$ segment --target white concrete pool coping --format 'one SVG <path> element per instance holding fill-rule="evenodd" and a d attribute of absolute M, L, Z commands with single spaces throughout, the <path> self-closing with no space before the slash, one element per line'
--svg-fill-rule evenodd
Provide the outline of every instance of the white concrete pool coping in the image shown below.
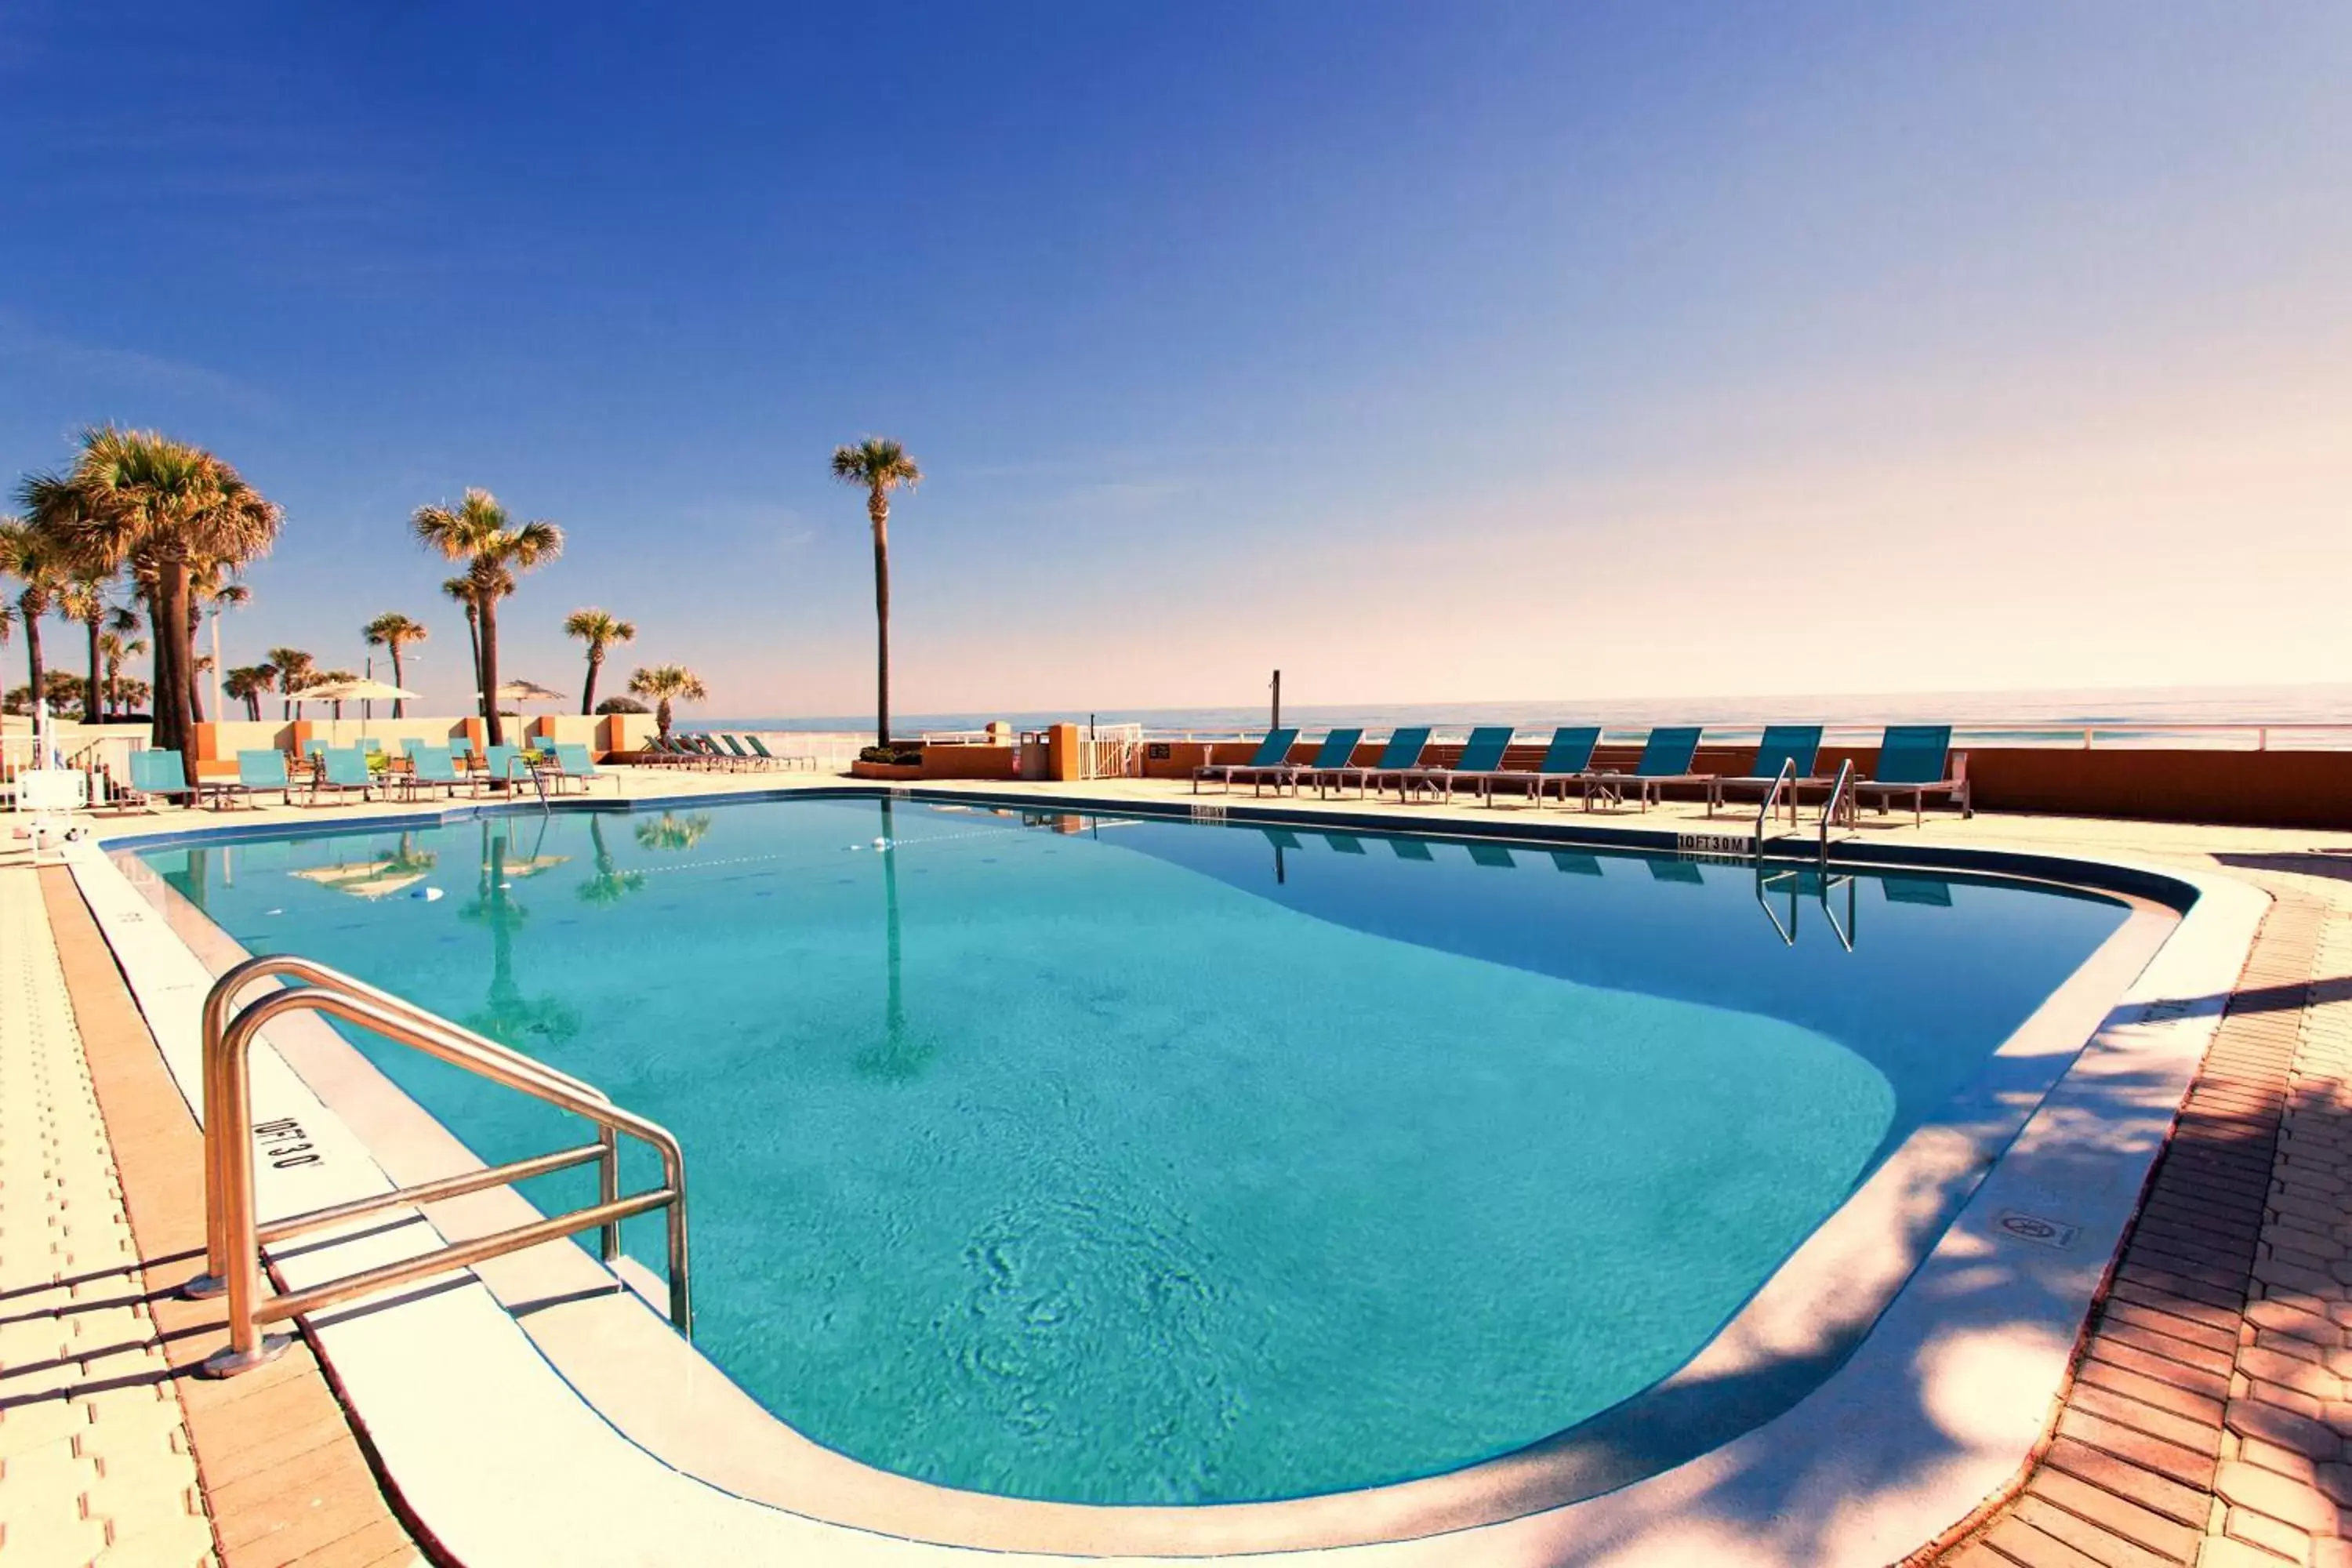
<path fill-rule="evenodd" d="M 789 1433 L 575 1248 L 549 1248 L 310 1321 L 320 1352 L 410 1513 L 454 1560 L 467 1564 L 814 1561 L 843 1563 L 1183 1559 L 1454 1563 L 1886 1563 L 1932 1539 L 2015 1479 L 2046 1426 L 2081 1325 L 2245 957 L 2267 896 L 2230 879 L 2087 855 L 2078 863 L 2187 883 L 2199 898 L 2179 921 L 2141 907 L 2001 1050 L 2025 1056 L 2081 1053 L 2052 1089 L 1969 1129 L 1928 1127 L 1905 1143 L 1672 1384 L 1693 1387 L 1807 1351 L 1895 1294 L 1849 1358 L 1790 1409 L 1682 1464 L 1561 1506 L 1545 1499 L 1612 1485 L 1604 1457 L 1537 1449 L 1430 1480 L 1323 1499 L 1202 1509 L 1099 1509 L 976 1497 L 876 1472 Z M 256 1121 L 293 1121 L 320 1160 L 257 1173 L 264 1218 L 380 1192 L 470 1163 L 469 1154 L 330 1030 L 278 1023 L 254 1060 Z M 104 853 L 81 847 L 73 868 L 178 1081 L 196 1110 L 198 1005 L 213 973 L 238 956 L 219 934 L 150 900 Z M 272 1259 L 289 1289 L 439 1245 L 439 1233 L 422 1218 L 276 1248 Z M 1936 1184 L 1965 1177 L 1997 1153 L 1989 1172 L 1922 1262 L 1903 1219 Z M 437 1206 L 433 1217 L 463 1235 L 513 1222 L 508 1192 Z M 2021 1237 L 2019 1217 L 2054 1223 L 2066 1246 Z"/>

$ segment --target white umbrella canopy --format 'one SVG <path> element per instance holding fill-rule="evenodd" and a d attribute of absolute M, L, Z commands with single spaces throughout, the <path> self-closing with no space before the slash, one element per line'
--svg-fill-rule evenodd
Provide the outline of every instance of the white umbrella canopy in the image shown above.
<path fill-rule="evenodd" d="M 502 683 L 495 693 L 498 702 L 519 704 L 529 701 L 562 700 L 566 694 L 531 681 L 520 679 Z"/>
<path fill-rule="evenodd" d="M 418 699 L 421 694 L 371 678 L 360 678 L 352 679 L 321 683 L 301 688 L 293 694 L 299 701 L 339 702 L 413 700 Z M 369 719 L 364 714 L 360 721 L 360 735 L 365 738 Z M 340 719 L 329 721 L 334 728 L 336 741 L 340 742 Z"/>

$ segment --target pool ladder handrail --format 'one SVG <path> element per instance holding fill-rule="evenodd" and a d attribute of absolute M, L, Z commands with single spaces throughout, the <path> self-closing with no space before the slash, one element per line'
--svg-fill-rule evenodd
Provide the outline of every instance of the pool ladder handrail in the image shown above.
<path fill-rule="evenodd" d="M 621 1255 L 620 1224 L 630 1216 L 667 1207 L 669 1316 L 677 1331 L 691 1339 L 692 1318 L 683 1151 L 666 1128 L 619 1108 L 596 1088 L 324 964 L 290 955 L 264 955 L 236 965 L 215 981 L 204 1004 L 202 1055 L 208 1271 L 184 1287 L 184 1294 L 199 1299 L 226 1293 L 230 1342 L 203 1364 L 211 1376 L 230 1377 L 274 1360 L 290 1341 L 263 1334 L 261 1326 L 593 1228 L 600 1232 L 600 1254 L 609 1268 Z M 427 1182 L 262 1224 L 257 1215 L 249 1056 L 253 1036 L 273 1018 L 299 1011 L 324 1013 L 588 1120 L 598 1127 L 597 1142 Z M 437 1201 L 593 1163 L 600 1166 L 598 1204 L 263 1300 L 260 1247 L 386 1209 Z M 619 1194 L 618 1140 L 623 1133 L 652 1146 L 663 1163 L 663 1185 L 625 1197 Z M 259 980 L 283 976 L 304 984 L 270 992 L 231 1015 L 239 994 Z"/>
<path fill-rule="evenodd" d="M 1793 756 L 1785 758 L 1767 795 L 1759 805 L 1754 826 L 1753 851 L 1759 858 L 1762 855 L 1766 825 L 1785 790 L 1787 794 L 1790 825 L 1792 834 L 1798 826 L 1797 763 Z"/>
<path fill-rule="evenodd" d="M 1851 827 L 1853 824 L 1855 769 L 1853 759 L 1849 757 L 1841 763 L 1832 791 L 1824 802 L 1819 822 L 1818 860 L 1825 867 L 1829 861 L 1830 831 L 1833 823 Z"/>

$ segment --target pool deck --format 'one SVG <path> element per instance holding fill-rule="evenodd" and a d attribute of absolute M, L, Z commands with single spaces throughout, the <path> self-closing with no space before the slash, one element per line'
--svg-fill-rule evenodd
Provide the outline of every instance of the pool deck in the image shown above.
<path fill-rule="evenodd" d="M 2352 1563 L 2338 1508 L 2352 1509 L 2352 834 L 1988 815 L 1968 821 L 1864 816 L 1864 843 L 2083 854 L 2228 878 L 2257 887 L 2273 900 L 2046 1428 L 2023 1469 L 1907 1562 L 1962 1564 Z M 418 1550 L 322 1369 L 305 1345 L 265 1372 L 223 1384 L 181 1375 L 221 1341 L 218 1310 L 171 1298 L 202 1237 L 194 1122 L 67 872 L 25 868 L 23 854 L 0 844 L 0 1552 L 9 1563 L 390 1564 L 418 1561 Z M 1469 805 L 1408 807 L 1432 826 L 1570 820 L 1583 827 L 1744 833 L 1753 812 L 1707 819 L 1695 805 L 1604 815 Z M 118 816 L 100 822 L 100 839 L 179 829 L 438 814 L 445 806 L 372 806 Z M 845 783 L 808 774 L 622 771 L 620 795 L 646 804 Z M 1104 809 L 1192 799 L 1183 784 L 1105 780 L 1087 784 L 932 784 L 930 790 L 1099 803 Z M 1460 1562 L 1550 1560 L 1497 1536 L 1491 1559 L 1458 1538 Z M 1307 799 L 1306 805 L 1338 816 L 1397 814 L 1398 806 Z M 1719 1559 L 1698 1532 L 1686 1560 Z"/>

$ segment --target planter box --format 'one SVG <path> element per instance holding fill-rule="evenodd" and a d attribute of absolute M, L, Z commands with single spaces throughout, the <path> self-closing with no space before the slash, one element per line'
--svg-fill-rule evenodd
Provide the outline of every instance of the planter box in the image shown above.
<path fill-rule="evenodd" d="M 916 780 L 924 777 L 924 769 L 919 764 L 897 764 L 856 761 L 851 763 L 851 777 L 876 780 Z"/>

